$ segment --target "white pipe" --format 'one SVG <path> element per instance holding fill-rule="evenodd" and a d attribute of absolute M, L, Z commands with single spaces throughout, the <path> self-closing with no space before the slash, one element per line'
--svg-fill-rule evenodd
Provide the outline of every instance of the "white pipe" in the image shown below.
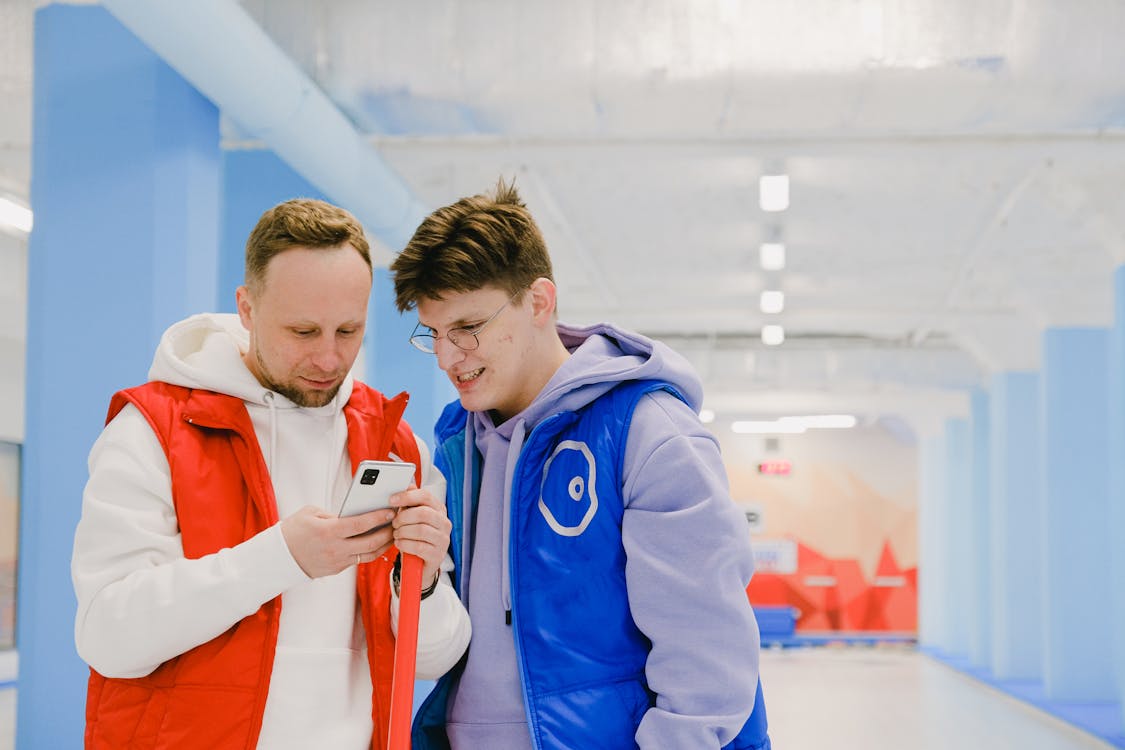
<path fill-rule="evenodd" d="M 133 33 L 245 131 L 267 144 L 275 153 L 331 199 L 351 211 L 394 252 L 402 248 L 428 212 L 401 179 L 313 81 L 274 43 L 235 0 L 103 0 L 103 5 Z"/>

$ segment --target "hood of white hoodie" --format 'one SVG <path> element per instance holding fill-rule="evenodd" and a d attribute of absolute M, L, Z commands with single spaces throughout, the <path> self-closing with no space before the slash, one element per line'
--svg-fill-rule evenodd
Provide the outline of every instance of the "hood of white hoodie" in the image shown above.
<path fill-rule="evenodd" d="M 203 313 L 192 316 L 169 327 L 162 336 L 149 372 L 149 379 L 196 389 L 202 389 L 233 396 L 254 404 L 266 405 L 266 394 L 272 392 L 260 383 L 247 367 L 241 356 L 249 349 L 249 334 L 236 314 Z M 353 388 L 353 378 L 350 372 L 342 384 L 334 401 L 339 409 L 347 402 Z M 297 406 L 275 392 L 273 397 L 278 407 Z"/>

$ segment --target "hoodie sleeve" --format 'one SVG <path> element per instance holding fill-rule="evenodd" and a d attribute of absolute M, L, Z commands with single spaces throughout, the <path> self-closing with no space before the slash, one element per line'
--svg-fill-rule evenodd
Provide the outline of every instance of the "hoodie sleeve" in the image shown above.
<path fill-rule="evenodd" d="M 173 504 L 168 463 L 157 438 L 139 411 L 130 404 L 108 424 L 89 454 L 89 478 L 83 494 L 81 518 L 75 534 L 71 570 L 78 605 L 75 626 L 76 651 L 92 667 L 104 676 L 129 678 L 148 675 L 162 663 L 216 637 L 269 600 L 307 578 L 290 554 L 277 524 L 241 544 L 198 559 L 185 559 Z"/>
<path fill-rule="evenodd" d="M 452 585 L 448 575 L 454 568 L 452 559 L 447 550 L 437 589 L 421 603 L 419 614 L 419 631 L 416 661 L 417 679 L 436 679 L 455 665 L 467 648 L 471 633 L 469 616 Z M 446 480 L 432 462 L 429 451 L 423 440 L 416 438 L 422 467 L 422 487 L 444 502 L 446 495 Z M 397 637 L 399 608 L 399 600 L 392 587 L 391 608 L 392 628 Z"/>
<path fill-rule="evenodd" d="M 653 643 L 645 669 L 649 686 L 656 694 L 656 704 L 645 714 L 635 737 L 640 748 L 720 748 L 735 738 L 753 709 L 758 680 L 760 633 L 745 591 L 754 569 L 746 520 L 731 500 L 718 445 L 688 406 L 666 392 L 645 395 L 635 409 L 627 444 L 624 471 L 625 506 L 622 534 L 627 557 L 626 573 L 629 601 L 637 625 Z"/>

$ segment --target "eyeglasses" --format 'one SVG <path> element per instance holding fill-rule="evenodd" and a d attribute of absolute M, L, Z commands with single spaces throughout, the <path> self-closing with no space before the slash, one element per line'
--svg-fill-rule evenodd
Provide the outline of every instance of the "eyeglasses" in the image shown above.
<path fill-rule="evenodd" d="M 419 322 L 416 326 L 409 340 L 414 347 L 426 353 L 434 353 L 437 340 L 444 338 L 463 351 L 471 351 L 477 349 L 480 343 L 478 337 L 479 333 L 525 290 L 521 288 L 487 319 L 475 327 L 460 327 L 451 329 L 443 336 L 436 336 L 430 333 L 419 332 L 424 326 Z"/>

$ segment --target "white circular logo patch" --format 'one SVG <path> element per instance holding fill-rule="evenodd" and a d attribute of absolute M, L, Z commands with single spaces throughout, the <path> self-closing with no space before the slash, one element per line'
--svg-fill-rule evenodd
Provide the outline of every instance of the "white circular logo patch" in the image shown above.
<path fill-rule="evenodd" d="M 595 488 L 596 484 L 596 465 L 591 451 L 584 442 L 568 440 L 560 442 L 545 464 L 543 469 L 538 507 L 541 513 L 553 531 L 563 536 L 577 536 L 582 534 L 588 526 L 597 511 L 598 501 Z M 558 520 L 544 500 L 543 493 L 551 466 L 555 459 L 566 452 L 577 452 L 585 461 L 585 477 L 580 473 L 573 476 L 567 484 L 567 492 L 573 502 L 582 502 L 588 494 L 589 506 L 578 524 L 571 526 L 565 525 Z"/>

